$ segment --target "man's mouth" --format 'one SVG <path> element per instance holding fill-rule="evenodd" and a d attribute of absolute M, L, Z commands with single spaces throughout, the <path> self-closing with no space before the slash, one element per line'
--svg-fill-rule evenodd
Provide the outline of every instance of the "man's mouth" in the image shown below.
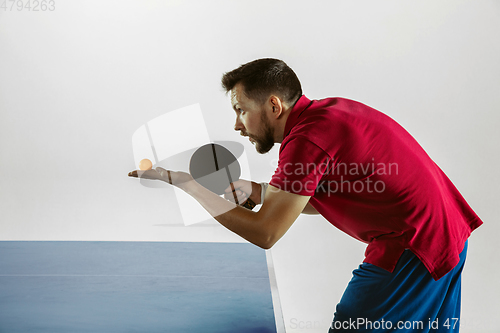
<path fill-rule="evenodd" d="M 248 137 L 250 142 L 253 143 L 257 142 L 254 140 L 256 139 L 254 139 L 246 133 L 240 132 L 240 135 L 244 137 Z"/>

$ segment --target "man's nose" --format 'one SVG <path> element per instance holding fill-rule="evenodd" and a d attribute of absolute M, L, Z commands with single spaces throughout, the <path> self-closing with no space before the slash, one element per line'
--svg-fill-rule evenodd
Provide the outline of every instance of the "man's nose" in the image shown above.
<path fill-rule="evenodd" d="M 234 126 L 234 130 L 237 131 L 239 131 L 243 129 L 244 129 L 244 127 L 242 123 L 239 118 L 238 116 L 236 119 L 236 121 Z"/>

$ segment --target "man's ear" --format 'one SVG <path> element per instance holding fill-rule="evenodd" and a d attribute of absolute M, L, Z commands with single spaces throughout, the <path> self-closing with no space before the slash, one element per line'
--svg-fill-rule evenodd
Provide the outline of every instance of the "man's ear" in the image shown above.
<path fill-rule="evenodd" d="M 283 112 L 283 106 L 282 102 L 278 96 L 272 95 L 269 100 L 270 104 L 270 105 L 272 108 L 272 116 L 276 119 L 280 118 L 282 116 Z"/>

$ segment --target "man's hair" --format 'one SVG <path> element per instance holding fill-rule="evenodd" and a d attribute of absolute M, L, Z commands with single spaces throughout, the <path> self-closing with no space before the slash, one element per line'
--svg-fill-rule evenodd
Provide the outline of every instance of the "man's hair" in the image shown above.
<path fill-rule="evenodd" d="M 265 103 L 269 97 L 274 94 L 282 99 L 283 101 L 292 106 L 299 99 L 302 94 L 302 90 L 300 82 L 298 78 L 291 68 L 282 60 L 269 58 L 258 59 L 242 65 L 232 71 L 225 73 L 222 77 L 222 85 L 227 94 L 238 83 L 242 83 L 244 94 L 249 98 L 255 100 L 261 104 Z"/>

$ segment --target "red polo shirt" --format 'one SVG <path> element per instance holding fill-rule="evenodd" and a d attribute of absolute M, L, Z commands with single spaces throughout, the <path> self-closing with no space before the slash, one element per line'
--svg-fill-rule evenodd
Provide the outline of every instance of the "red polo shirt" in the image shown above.
<path fill-rule="evenodd" d="M 390 117 L 361 103 L 341 98 L 332 98 L 311 101 L 303 95 L 293 108 L 286 123 L 283 141 L 280 148 L 278 167 L 269 184 L 295 194 L 311 196 L 310 204 L 333 225 L 353 237 L 368 244 L 364 262 L 370 263 L 392 272 L 399 258 L 405 249 L 409 249 L 419 257 L 436 281 L 443 276 L 459 262 L 459 255 L 467 238 L 482 222 L 441 169 L 435 164 L 411 135 Z"/>

